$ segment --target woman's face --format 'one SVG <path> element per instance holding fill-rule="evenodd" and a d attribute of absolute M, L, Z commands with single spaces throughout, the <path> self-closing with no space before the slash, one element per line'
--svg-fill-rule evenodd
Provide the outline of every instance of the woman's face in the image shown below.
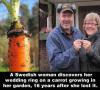
<path fill-rule="evenodd" d="M 91 22 L 91 20 L 87 20 L 86 22 L 85 20 L 84 26 L 83 26 L 86 34 L 89 36 L 90 36 L 96 33 L 97 31 L 97 22 L 92 20 Z"/>

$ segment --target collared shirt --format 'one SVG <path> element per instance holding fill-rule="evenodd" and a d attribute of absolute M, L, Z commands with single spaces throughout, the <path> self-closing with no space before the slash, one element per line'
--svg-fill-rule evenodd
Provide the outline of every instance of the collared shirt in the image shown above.
<path fill-rule="evenodd" d="M 62 30 L 60 26 L 55 27 L 57 28 L 53 28 L 55 29 L 51 32 L 50 33 L 47 38 L 46 45 L 46 47 L 49 59 L 51 70 L 54 71 L 74 72 L 79 71 L 79 57 L 77 52 L 73 47 L 73 41 L 79 39 L 81 39 L 83 36 L 81 32 L 77 29 L 72 27 L 72 29 L 71 29 L 73 33 L 71 38 L 67 37 L 67 34 Z"/>

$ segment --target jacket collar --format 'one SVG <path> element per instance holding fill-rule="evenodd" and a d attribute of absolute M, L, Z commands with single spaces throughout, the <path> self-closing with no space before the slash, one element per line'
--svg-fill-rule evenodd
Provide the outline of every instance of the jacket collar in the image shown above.
<path fill-rule="evenodd" d="M 94 41 L 93 42 L 98 39 L 100 38 L 100 31 L 96 32 L 96 33 L 92 35 L 87 37 L 87 36 L 84 38 L 90 41 Z"/>
<path fill-rule="evenodd" d="M 67 35 L 65 34 L 69 34 L 67 33 L 63 30 L 62 31 L 62 27 L 60 25 L 58 26 L 60 33 Z M 71 32 L 72 34 L 76 32 L 77 31 L 73 28 L 75 27 L 71 27 Z"/>

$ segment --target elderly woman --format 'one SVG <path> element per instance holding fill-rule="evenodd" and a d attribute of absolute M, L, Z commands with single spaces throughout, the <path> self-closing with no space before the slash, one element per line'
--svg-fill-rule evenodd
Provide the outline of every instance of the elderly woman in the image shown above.
<path fill-rule="evenodd" d="M 81 41 L 82 45 L 82 48 L 81 48 L 79 53 L 80 57 L 80 62 L 81 72 L 100 72 L 100 30 L 99 32 L 100 26 L 100 18 L 98 14 L 96 13 L 90 12 L 92 13 L 87 14 L 84 20 L 83 27 L 84 30 L 83 30 L 85 34 L 85 36 L 84 40 Z"/>

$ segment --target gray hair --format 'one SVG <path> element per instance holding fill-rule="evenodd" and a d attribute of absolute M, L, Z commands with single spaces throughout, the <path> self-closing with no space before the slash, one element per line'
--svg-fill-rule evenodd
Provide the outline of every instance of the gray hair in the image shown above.
<path fill-rule="evenodd" d="M 99 14 L 92 12 L 90 14 L 89 12 L 86 16 L 84 20 L 83 27 L 84 29 L 84 25 L 87 20 L 91 20 L 96 21 L 98 29 L 99 31 L 100 29 L 100 18 Z"/>

